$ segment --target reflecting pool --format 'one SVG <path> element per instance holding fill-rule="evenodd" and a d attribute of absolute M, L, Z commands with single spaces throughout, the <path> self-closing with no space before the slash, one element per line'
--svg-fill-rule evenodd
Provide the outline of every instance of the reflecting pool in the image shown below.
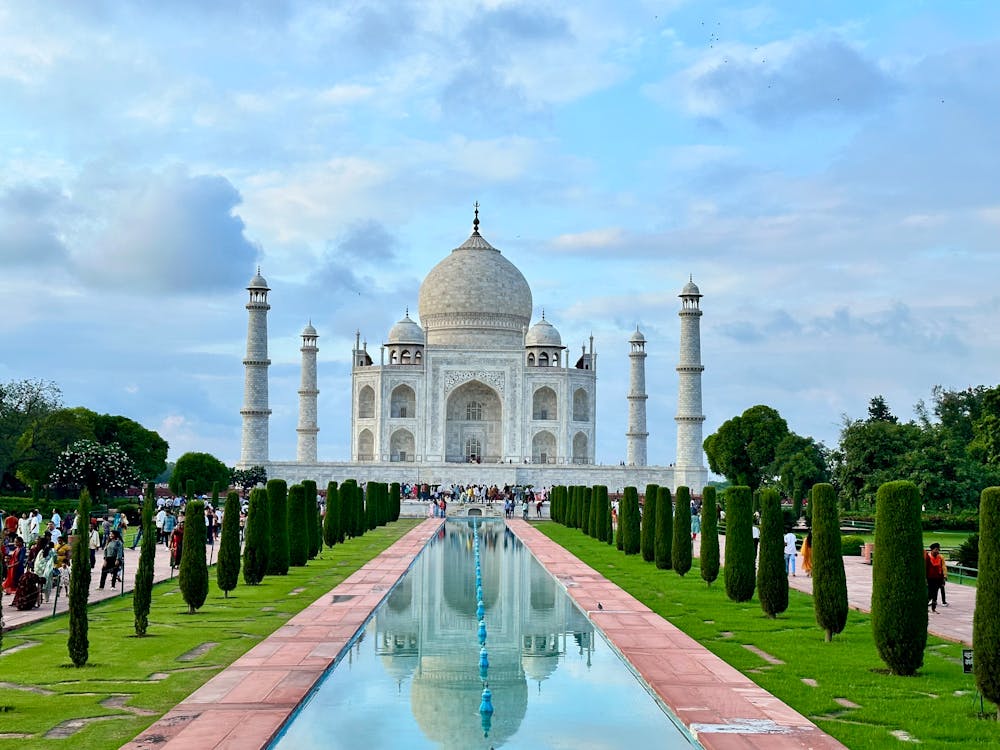
<path fill-rule="evenodd" d="M 700 747 L 671 718 L 557 583 L 501 521 L 476 523 L 448 522 L 425 549 L 271 746 L 283 750 L 314 748 L 442 748 L 466 750 L 481 748 L 683 748 Z"/>

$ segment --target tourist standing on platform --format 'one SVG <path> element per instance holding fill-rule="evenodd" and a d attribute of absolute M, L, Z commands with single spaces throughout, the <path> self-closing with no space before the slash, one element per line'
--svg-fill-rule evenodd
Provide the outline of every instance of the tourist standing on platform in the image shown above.
<path fill-rule="evenodd" d="M 91 522 L 91 528 L 89 534 L 90 570 L 93 570 L 96 564 L 97 554 L 98 549 L 101 547 L 101 540 L 100 533 L 96 522 Z"/>
<path fill-rule="evenodd" d="M 164 523 L 167 513 L 165 509 L 161 505 L 155 517 L 155 523 L 157 534 L 157 544 L 160 544 L 164 542 Z"/>
<path fill-rule="evenodd" d="M 812 563 L 812 535 L 810 530 L 803 542 L 801 549 L 802 561 L 802 568 L 807 577 L 811 577 Z"/>
<path fill-rule="evenodd" d="M 172 508 L 168 508 L 164 518 L 163 531 L 163 542 L 166 547 L 170 548 L 171 539 L 177 523 L 177 519 L 172 510 Z"/>
<path fill-rule="evenodd" d="M 936 542 L 930 545 L 929 551 L 924 553 L 927 583 L 928 587 L 928 603 L 932 612 L 937 613 L 937 601 L 938 593 L 942 592 L 947 575 L 946 561 L 940 554 L 940 544 Z"/>
<path fill-rule="evenodd" d="M 124 560 L 124 545 L 122 542 L 118 531 L 112 531 L 110 538 L 105 547 L 104 552 L 104 563 L 102 567 L 99 589 L 104 589 L 108 573 L 112 578 L 111 587 L 116 588 L 123 564 Z"/>
<path fill-rule="evenodd" d="M 792 531 L 788 531 L 784 536 L 784 551 L 786 575 L 790 572 L 794 578 L 796 574 L 797 540 L 795 535 Z"/>
<path fill-rule="evenodd" d="M 7 573 L 6 577 L 3 583 L 3 593 L 9 595 L 15 593 L 21 576 L 23 572 L 26 558 L 26 551 L 23 538 L 20 536 L 16 536 L 13 545 L 9 550 L 5 558 Z"/>

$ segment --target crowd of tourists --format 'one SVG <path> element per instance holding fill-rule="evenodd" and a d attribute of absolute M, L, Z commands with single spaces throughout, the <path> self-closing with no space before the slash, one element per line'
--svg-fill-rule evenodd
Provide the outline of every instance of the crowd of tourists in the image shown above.
<path fill-rule="evenodd" d="M 479 484 L 424 485 L 404 483 L 401 487 L 401 497 L 405 499 L 428 502 L 428 516 L 445 517 L 449 502 L 464 504 L 474 503 L 488 506 L 501 505 L 507 518 L 512 518 L 519 510 L 526 520 L 533 507 L 537 518 L 541 518 L 544 504 L 548 499 L 547 490 L 517 485 L 506 485 L 502 488 L 495 484 L 491 485 Z"/>

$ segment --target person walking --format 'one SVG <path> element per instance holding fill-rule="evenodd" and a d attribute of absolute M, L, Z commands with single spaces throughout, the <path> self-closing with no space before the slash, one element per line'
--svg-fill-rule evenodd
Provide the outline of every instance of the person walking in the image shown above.
<path fill-rule="evenodd" d="M 936 542 L 930 545 L 929 551 L 924 553 L 927 583 L 928 587 L 928 603 L 933 613 L 937 613 L 937 603 L 938 593 L 942 591 L 947 575 L 946 561 L 940 554 L 940 544 Z"/>
<path fill-rule="evenodd" d="M 111 574 L 112 579 L 111 588 L 116 588 L 119 576 L 124 559 L 124 546 L 122 542 L 118 531 L 112 530 L 108 541 L 104 550 L 104 563 L 102 568 L 99 589 L 104 589 L 108 574 Z"/>
<path fill-rule="evenodd" d="M 89 536 L 90 569 L 93 570 L 96 564 L 97 554 L 98 549 L 101 547 L 101 537 L 97 523 L 92 521 Z"/>
<path fill-rule="evenodd" d="M 788 531 L 783 537 L 785 546 L 784 551 L 786 575 L 790 572 L 794 578 L 796 574 L 797 538 L 793 531 Z"/>
<path fill-rule="evenodd" d="M 803 542 L 801 549 L 802 561 L 802 568 L 807 577 L 811 577 L 812 563 L 812 536 L 810 531 Z"/>

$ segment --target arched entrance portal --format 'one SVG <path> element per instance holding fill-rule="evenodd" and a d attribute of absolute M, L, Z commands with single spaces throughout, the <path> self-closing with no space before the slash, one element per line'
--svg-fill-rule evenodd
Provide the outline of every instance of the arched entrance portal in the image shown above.
<path fill-rule="evenodd" d="M 449 396 L 446 407 L 446 423 L 445 436 L 446 460 L 450 462 L 479 462 L 496 463 L 503 454 L 502 417 L 502 405 L 498 394 L 490 387 L 478 381 L 470 381 L 456 388 Z"/>

